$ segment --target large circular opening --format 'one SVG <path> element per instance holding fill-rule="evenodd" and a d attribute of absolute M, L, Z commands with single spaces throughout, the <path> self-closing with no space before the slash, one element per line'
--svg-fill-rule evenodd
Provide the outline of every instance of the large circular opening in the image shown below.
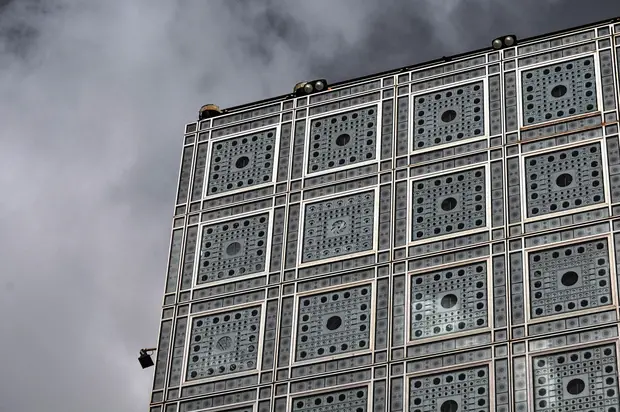
<path fill-rule="evenodd" d="M 446 123 L 453 121 L 456 118 L 457 114 L 455 111 L 450 109 L 441 114 L 441 120 Z"/>
<path fill-rule="evenodd" d="M 568 287 L 576 284 L 579 278 L 577 273 L 573 272 L 574 271 L 570 271 L 568 272 L 567 272 L 562 275 L 561 282 L 563 285 Z"/>
<path fill-rule="evenodd" d="M 226 251 L 227 254 L 232 256 L 238 254 L 241 250 L 241 244 L 237 242 L 233 242 L 227 246 Z"/>
<path fill-rule="evenodd" d="M 568 382 L 567 387 L 567 391 L 572 395 L 577 395 L 584 391 L 585 389 L 585 385 L 584 381 L 578 378 L 577 378 Z"/>
<path fill-rule="evenodd" d="M 563 173 L 556 178 L 556 184 L 560 187 L 565 187 L 571 184 L 573 179 L 573 178 L 570 174 L 564 173 Z"/>
<path fill-rule="evenodd" d="M 345 133 L 340 135 L 336 138 L 336 144 L 339 146 L 343 146 L 347 144 L 351 139 L 350 135 L 349 135 Z"/>
<path fill-rule="evenodd" d="M 340 317 L 338 316 L 332 316 L 327 320 L 327 324 L 326 327 L 330 330 L 334 330 L 340 327 L 342 323 L 342 321 Z"/>
<path fill-rule="evenodd" d="M 225 350 L 230 349 L 233 343 L 232 339 L 228 336 L 224 336 L 217 341 L 216 345 L 217 349 L 221 350 Z"/>
<path fill-rule="evenodd" d="M 454 209 L 456 207 L 457 203 L 456 199 L 451 197 L 443 200 L 441 204 L 441 208 L 445 211 L 449 211 Z"/>
<path fill-rule="evenodd" d="M 457 412 L 458 410 L 458 404 L 453 400 L 450 400 L 443 402 L 440 408 L 440 412 Z"/>
<path fill-rule="evenodd" d="M 238 158 L 236 162 L 235 161 L 235 166 L 240 169 L 246 167 L 249 163 L 249 159 L 247 156 L 243 156 L 239 158 Z"/>
<path fill-rule="evenodd" d="M 458 300 L 458 298 L 453 294 L 447 294 L 442 298 L 440 303 L 443 308 L 448 309 L 453 307 L 457 304 Z"/>
<path fill-rule="evenodd" d="M 563 96 L 567 93 L 567 89 L 566 86 L 562 85 L 556 85 L 551 91 L 551 95 L 556 98 L 562 97 Z"/>
<path fill-rule="evenodd" d="M 341 234 L 345 229 L 347 225 L 345 221 L 341 220 L 338 220 L 332 223 L 331 232 L 334 234 Z"/>

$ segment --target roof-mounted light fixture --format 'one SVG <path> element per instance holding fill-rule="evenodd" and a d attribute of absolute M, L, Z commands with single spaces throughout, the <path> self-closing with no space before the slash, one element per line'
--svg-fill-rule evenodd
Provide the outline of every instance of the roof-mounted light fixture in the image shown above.
<path fill-rule="evenodd" d="M 297 97 L 299 97 L 317 92 L 320 92 L 328 89 L 328 82 L 324 79 L 320 79 L 311 81 L 304 82 L 300 82 L 295 85 L 293 89 L 293 94 Z"/>
<path fill-rule="evenodd" d="M 492 42 L 492 47 L 497 50 L 502 49 L 507 47 L 511 47 L 517 44 L 517 37 L 514 35 L 507 35 L 496 38 Z"/>
<path fill-rule="evenodd" d="M 203 120 L 219 115 L 223 114 L 223 111 L 217 105 L 213 104 L 205 104 L 200 108 L 199 113 L 199 120 Z"/>

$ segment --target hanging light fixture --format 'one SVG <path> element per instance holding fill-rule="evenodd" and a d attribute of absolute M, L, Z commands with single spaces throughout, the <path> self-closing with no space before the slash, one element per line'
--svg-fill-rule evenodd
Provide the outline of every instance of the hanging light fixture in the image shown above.
<path fill-rule="evenodd" d="M 154 363 L 151 357 L 151 353 L 155 352 L 158 348 L 146 348 L 140 350 L 139 359 L 138 357 L 139 362 L 143 369 L 145 369 L 154 366 Z"/>

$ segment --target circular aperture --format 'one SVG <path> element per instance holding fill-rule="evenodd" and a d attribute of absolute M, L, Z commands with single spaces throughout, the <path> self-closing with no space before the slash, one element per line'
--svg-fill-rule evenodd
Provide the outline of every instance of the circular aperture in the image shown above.
<path fill-rule="evenodd" d="M 453 400 L 448 400 L 444 402 L 443 402 L 440 408 L 440 412 L 457 412 L 458 410 L 458 404 Z"/>
<path fill-rule="evenodd" d="M 235 163 L 235 166 L 240 169 L 246 167 L 249 163 L 250 161 L 248 157 L 247 156 L 243 156 L 239 158 L 238 158 Z"/>
<path fill-rule="evenodd" d="M 458 300 L 457 296 L 453 294 L 447 294 L 442 298 L 440 303 L 443 308 L 448 309 L 453 307 L 457 304 Z"/>
<path fill-rule="evenodd" d="M 241 244 L 237 242 L 232 242 L 234 243 L 229 244 L 226 249 L 226 253 L 231 256 L 236 255 L 241 251 Z"/>
<path fill-rule="evenodd" d="M 441 114 L 441 120 L 446 123 L 450 122 L 454 120 L 455 120 L 456 116 L 457 115 L 455 111 L 450 109 Z"/>
<path fill-rule="evenodd" d="M 339 146 L 343 146 L 347 144 L 351 139 L 350 135 L 349 135 L 345 133 L 340 135 L 336 138 L 336 144 Z"/>
<path fill-rule="evenodd" d="M 345 221 L 341 220 L 338 220 L 332 223 L 331 232 L 334 234 L 341 234 L 346 229 L 347 225 Z"/>
<path fill-rule="evenodd" d="M 573 178 L 570 174 L 564 173 L 563 173 L 556 178 L 556 184 L 560 187 L 565 187 L 571 184 L 573 179 Z"/>
<path fill-rule="evenodd" d="M 326 327 L 330 330 L 334 330 L 340 327 L 342 323 L 341 317 L 337 316 L 331 316 L 327 321 Z"/>
<path fill-rule="evenodd" d="M 562 85 L 556 85 L 551 91 L 551 95 L 556 98 L 559 98 L 563 96 L 567 93 L 567 89 L 566 86 Z"/>
<path fill-rule="evenodd" d="M 585 382 L 581 379 L 577 378 L 570 381 L 569 381 L 566 388 L 568 392 L 572 395 L 577 395 L 584 391 L 585 389 Z"/>
<path fill-rule="evenodd" d="M 222 351 L 227 350 L 231 348 L 233 342 L 231 338 L 228 336 L 224 336 L 217 341 L 216 345 L 217 349 L 221 350 Z"/>
<path fill-rule="evenodd" d="M 441 208 L 445 211 L 449 211 L 454 209 L 455 208 L 457 204 L 457 200 L 454 198 L 450 197 L 443 200 L 441 204 Z"/>
<path fill-rule="evenodd" d="M 561 283 L 565 286 L 569 287 L 575 285 L 577 282 L 579 278 L 578 274 L 572 271 L 570 271 L 563 274 L 561 279 Z"/>

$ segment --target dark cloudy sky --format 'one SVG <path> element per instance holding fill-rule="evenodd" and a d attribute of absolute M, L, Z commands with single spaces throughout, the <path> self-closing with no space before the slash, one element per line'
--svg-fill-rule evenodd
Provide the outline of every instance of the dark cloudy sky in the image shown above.
<path fill-rule="evenodd" d="M 325 0 L 239 1 L 107 0 L 0 0 L 0 257 L 0 412 L 147 411 L 153 369 L 141 371 L 136 359 L 138 349 L 156 342 L 183 125 L 193 120 L 200 105 L 211 101 L 227 107 L 288 92 L 296 81 L 320 77 L 338 81 L 488 45 L 493 37 L 513 31 L 521 38 L 620 15 L 620 1 L 536 0 Z"/>

